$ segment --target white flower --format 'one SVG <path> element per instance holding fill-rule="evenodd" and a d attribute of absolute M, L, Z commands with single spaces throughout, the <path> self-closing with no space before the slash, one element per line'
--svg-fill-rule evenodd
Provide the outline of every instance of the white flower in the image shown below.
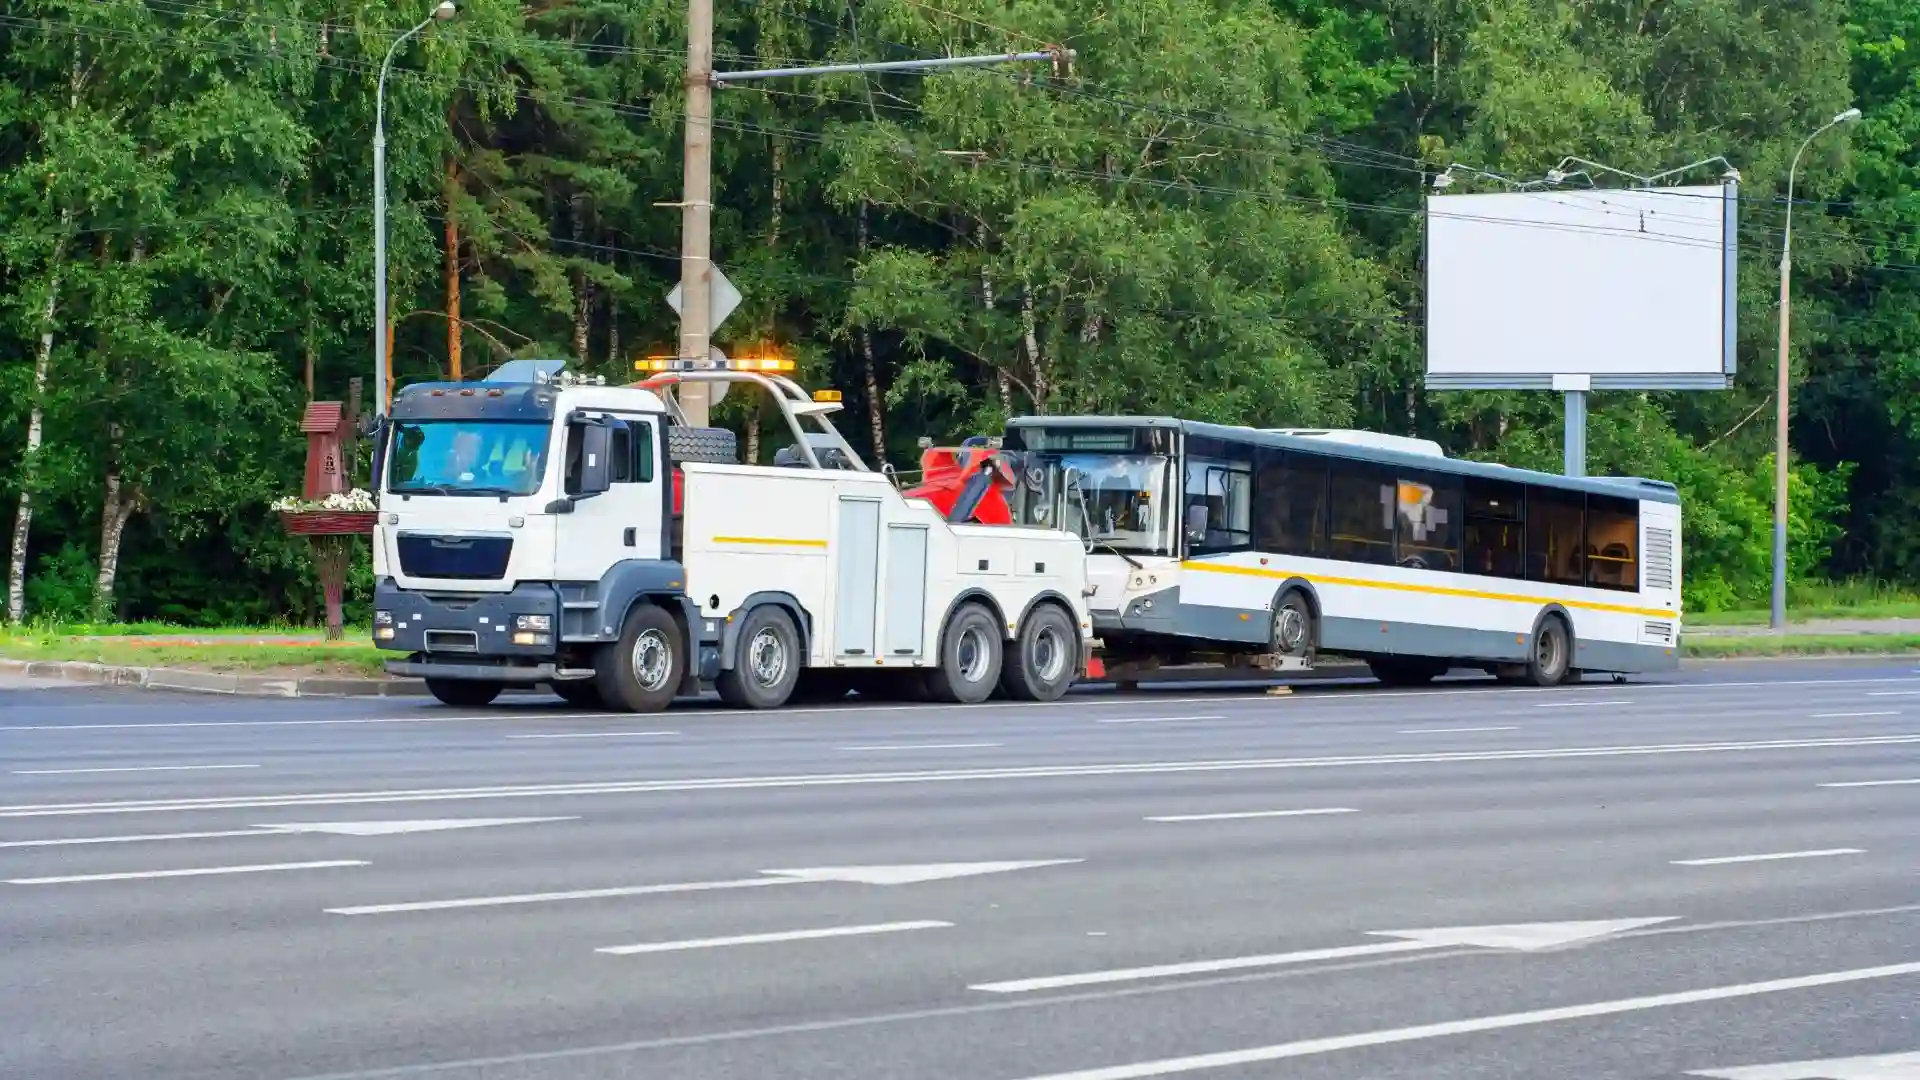
<path fill-rule="evenodd" d="M 330 494 L 319 500 L 311 500 L 289 496 L 274 500 L 269 506 L 273 512 L 303 512 L 324 511 L 347 512 L 372 512 L 377 510 L 377 503 L 373 495 L 366 490 L 357 488 L 347 492 Z"/>

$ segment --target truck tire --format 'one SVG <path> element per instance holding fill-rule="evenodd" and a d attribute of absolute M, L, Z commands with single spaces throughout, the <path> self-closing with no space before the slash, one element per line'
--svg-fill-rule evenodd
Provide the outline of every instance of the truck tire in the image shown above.
<path fill-rule="evenodd" d="M 999 682 L 1003 661 L 1003 647 L 1000 624 L 983 606 L 970 602 L 960 606 L 950 618 L 942 634 L 938 664 L 927 672 L 926 684 L 933 701 L 974 705 L 987 700 Z"/>
<path fill-rule="evenodd" d="M 461 708 L 477 708 L 489 705 L 502 693 L 504 686 L 499 682 L 426 678 L 425 684 L 430 694 L 443 704 Z"/>
<path fill-rule="evenodd" d="M 1063 697 L 1077 676 L 1080 640 L 1072 619 L 1056 604 L 1044 603 L 1030 613 L 1015 642 L 1013 654 L 1004 658 L 1000 684 L 1007 697 L 1019 701 L 1050 702 Z"/>
<path fill-rule="evenodd" d="M 649 713 L 664 710 L 675 698 L 684 668 L 686 653 L 685 639 L 677 623 L 664 609 L 642 601 L 629 611 L 618 640 L 600 647 L 595 658 L 595 685 L 607 708 L 624 712 Z"/>
<path fill-rule="evenodd" d="M 551 687 L 555 694 L 570 705 L 582 709 L 605 709 L 605 702 L 595 681 L 591 679 L 572 679 L 553 682 Z"/>
<path fill-rule="evenodd" d="M 741 624 L 734 667 L 720 672 L 715 686 L 723 702 L 735 708 L 767 709 L 780 707 L 791 697 L 806 660 L 801 651 L 799 635 L 787 611 L 771 604 L 763 604 L 749 612 Z"/>
<path fill-rule="evenodd" d="M 667 433 L 668 454 L 673 461 L 735 464 L 739 463 L 738 438 L 730 429 L 711 427 L 695 427 L 674 425 L 669 427 Z"/>

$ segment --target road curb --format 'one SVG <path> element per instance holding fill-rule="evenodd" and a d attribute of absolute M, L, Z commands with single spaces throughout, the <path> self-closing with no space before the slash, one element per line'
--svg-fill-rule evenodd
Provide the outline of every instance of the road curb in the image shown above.
<path fill-rule="evenodd" d="M 159 667 L 136 667 L 65 661 L 26 661 L 0 658 L 0 674 L 78 684 L 176 692 L 281 698 L 312 697 L 388 697 L 425 695 L 425 683 L 417 679 L 381 679 L 319 676 L 298 677 L 234 674 Z"/>

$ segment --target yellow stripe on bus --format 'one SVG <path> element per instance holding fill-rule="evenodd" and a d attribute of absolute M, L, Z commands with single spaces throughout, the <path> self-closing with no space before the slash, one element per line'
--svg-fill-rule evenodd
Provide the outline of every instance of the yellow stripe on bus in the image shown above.
<path fill-rule="evenodd" d="M 1436 595 L 1532 604 L 1558 603 L 1568 607 L 1607 612 L 1676 619 L 1679 613 L 1674 611 L 1569 599 L 1543 598 L 1466 589 L 1341 577 L 1213 563 L 1187 561 L 1181 564 L 1183 568 L 1197 571 L 1277 579 L 1299 578 L 1313 583 L 1342 585 Z"/>
<path fill-rule="evenodd" d="M 724 544 L 818 548 L 824 548 L 828 545 L 826 540 L 784 538 L 758 537 L 714 536 L 711 542 Z"/>

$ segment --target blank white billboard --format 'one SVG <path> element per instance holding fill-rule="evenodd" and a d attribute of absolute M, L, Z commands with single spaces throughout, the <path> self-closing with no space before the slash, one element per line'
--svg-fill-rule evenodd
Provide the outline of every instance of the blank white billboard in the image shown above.
<path fill-rule="evenodd" d="M 1429 196 L 1426 217 L 1426 385 L 1441 389 L 1506 388 L 1578 389 L 1725 388 L 1734 374 L 1736 286 L 1737 188 L 1728 185 L 1610 190 L 1564 190 Z"/>

